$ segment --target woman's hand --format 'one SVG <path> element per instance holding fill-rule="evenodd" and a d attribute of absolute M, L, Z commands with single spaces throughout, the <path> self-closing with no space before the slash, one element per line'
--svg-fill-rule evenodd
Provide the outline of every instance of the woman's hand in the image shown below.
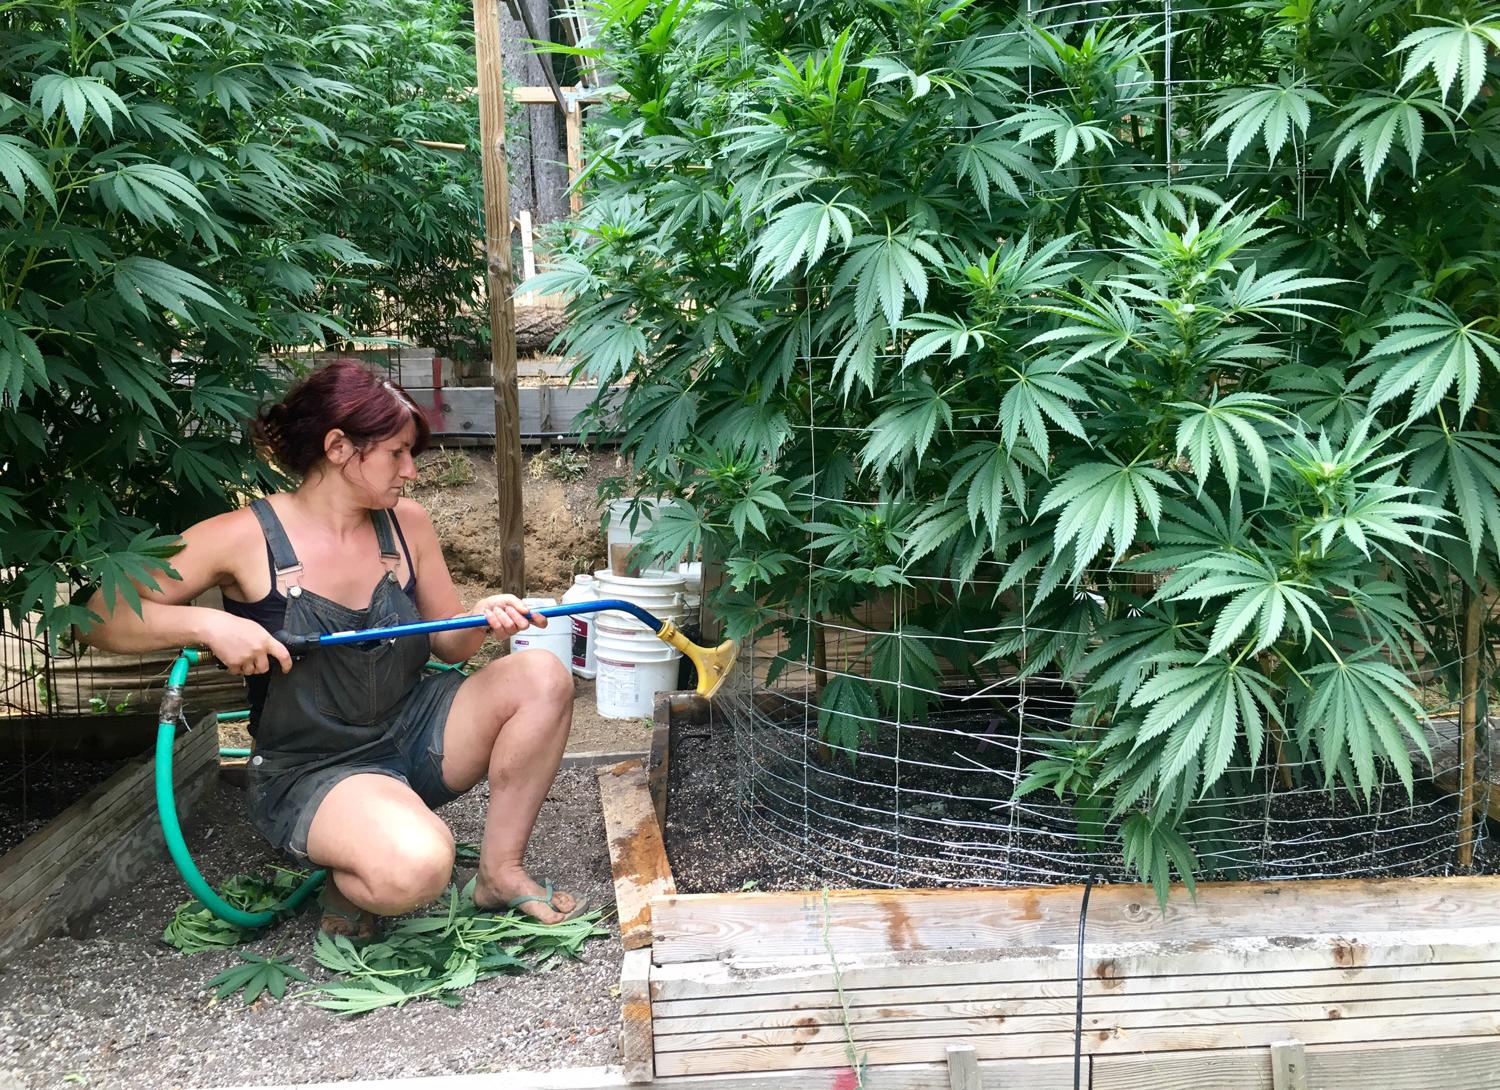
<path fill-rule="evenodd" d="M 258 624 L 250 620 L 214 611 L 202 639 L 216 659 L 233 674 L 246 675 L 267 673 L 273 660 L 279 663 L 283 672 L 289 672 L 292 667 L 292 658 L 286 647 Z"/>
<path fill-rule="evenodd" d="M 546 618 L 530 612 L 518 596 L 507 594 L 486 596 L 475 605 L 474 612 L 484 614 L 489 622 L 490 630 L 499 638 L 508 638 L 534 624 L 540 627 L 546 627 Z"/>

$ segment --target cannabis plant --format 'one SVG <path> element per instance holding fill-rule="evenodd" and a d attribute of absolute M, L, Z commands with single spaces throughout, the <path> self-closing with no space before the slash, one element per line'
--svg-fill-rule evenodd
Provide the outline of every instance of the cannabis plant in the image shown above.
<path fill-rule="evenodd" d="M 1004 675 L 1060 679 L 1073 692 L 1073 727 L 1030 739 L 1047 753 L 1022 788 L 1057 787 L 1095 836 L 1107 820 L 1129 865 L 1154 880 L 1194 869 L 1189 816 L 1229 800 L 1258 768 L 1317 769 L 1313 783 L 1366 797 L 1388 772 L 1411 789 L 1423 738 L 1418 682 L 1436 679 L 1456 695 L 1460 606 L 1493 588 L 1500 535 L 1500 450 L 1489 420 L 1500 368 L 1496 166 L 1500 166 L 1500 10 L 1490 3 L 1351 0 L 1201 4 L 1170 19 L 1128 3 L 1033 5 L 906 0 L 809 0 L 794 7 L 738 0 L 601 0 L 587 5 L 600 34 L 586 55 L 614 78 L 617 92 L 591 126 L 589 198 L 555 267 L 532 285 L 574 295 L 567 347 L 583 377 L 628 384 L 619 425 L 642 491 L 679 499 L 651 533 L 662 554 L 700 547 L 726 575 L 712 605 L 740 637 L 780 630 L 790 660 L 821 664 L 820 633 L 899 591 L 901 635 L 872 640 L 864 667 L 822 673 L 819 728 L 850 759 L 885 743 L 880 723 L 921 719 L 939 690 Z"/>
<path fill-rule="evenodd" d="M 414 141 L 473 142 L 476 122 L 464 5 L 452 0 L 349 0 L 317 5 L 291 0 L 242 0 L 186 6 L 166 0 L 21 2 L 0 6 L 0 601 L 14 621 L 35 610 L 53 636 L 88 616 L 67 601 L 72 588 L 133 591 L 129 579 L 159 580 L 174 545 L 169 533 L 233 503 L 237 494 L 273 483 L 249 448 L 241 423 L 287 377 L 262 361 L 277 348 L 335 342 L 399 316 L 422 335 L 437 337 L 481 277 L 475 239 L 479 182 L 469 162 Z"/>

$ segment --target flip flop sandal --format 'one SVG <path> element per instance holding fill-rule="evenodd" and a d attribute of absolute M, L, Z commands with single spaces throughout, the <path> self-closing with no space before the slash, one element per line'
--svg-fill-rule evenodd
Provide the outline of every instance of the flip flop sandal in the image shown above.
<path fill-rule="evenodd" d="M 556 891 L 548 878 L 544 883 L 544 895 L 524 895 L 508 902 L 507 909 L 514 910 L 526 903 L 533 901 L 540 901 L 553 911 L 559 913 L 563 911 L 552 902 Z M 586 912 L 588 905 L 586 897 L 574 894 L 575 907 L 563 915 L 560 920 L 547 922 L 551 924 L 563 923 L 577 918 Z"/>
<path fill-rule="evenodd" d="M 482 906 L 474 898 L 474 893 L 477 883 L 477 875 L 462 888 L 461 896 L 479 912 L 498 914 L 504 911 L 514 910 L 531 901 L 540 901 L 555 912 L 563 912 L 553 902 L 555 891 L 550 880 L 544 881 L 544 895 L 526 895 L 510 900 L 503 909 L 498 906 Z M 569 921 L 586 913 L 588 906 L 587 898 L 575 894 L 575 907 L 563 916 L 561 920 L 542 924 L 545 926 Z"/>
<path fill-rule="evenodd" d="M 381 930 L 380 917 L 373 913 L 351 906 L 347 908 L 329 903 L 324 890 L 319 890 L 318 900 L 322 913 L 319 926 L 321 932 L 332 937 L 342 936 L 355 943 L 363 943 L 378 939 Z"/>

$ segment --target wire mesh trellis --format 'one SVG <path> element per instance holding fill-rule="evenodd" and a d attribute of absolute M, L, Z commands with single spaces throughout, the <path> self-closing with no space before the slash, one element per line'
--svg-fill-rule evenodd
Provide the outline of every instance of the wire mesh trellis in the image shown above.
<path fill-rule="evenodd" d="M 980 624 L 955 634 L 912 630 L 903 623 L 914 603 L 985 594 L 1001 577 L 982 568 L 966 586 L 936 577 L 915 577 L 849 617 L 816 616 L 810 594 L 819 567 L 810 543 L 805 557 L 809 599 L 771 618 L 806 630 L 804 640 L 766 639 L 747 647 L 739 668 L 745 681 L 719 698 L 734 735 L 738 802 L 751 836 L 828 874 L 859 884 L 900 886 L 939 883 L 998 885 L 1128 879 L 1117 837 L 1075 799 L 1045 791 L 1016 794 L 1033 762 L 1056 756 L 1055 741 L 1079 735 L 1071 686 L 1057 674 L 1026 675 L 1002 668 L 940 672 L 938 684 L 926 688 L 901 675 L 902 654 L 893 655 L 897 676 L 872 678 L 870 647 L 875 640 L 920 641 L 939 663 L 974 661 L 1003 637 L 1024 647 L 1053 635 L 1026 620 L 1024 581 L 1010 591 L 1023 602 L 1015 629 Z M 1196 807 L 1180 829 L 1198 851 L 1205 874 L 1223 878 L 1282 879 L 1443 874 L 1455 868 L 1461 813 L 1459 707 L 1424 693 L 1432 760 L 1416 756 L 1416 790 L 1412 795 L 1388 767 L 1368 799 L 1325 785 L 1322 762 L 1285 756 L 1254 768 L 1231 766 L 1215 804 Z M 1179 186 L 1224 179 L 1229 165 L 1182 146 L 1180 120 L 1201 117 L 1207 98 L 1226 89 L 1173 62 L 1196 19 L 1212 18 L 1224 7 L 1153 0 L 1127 5 L 1085 0 L 1055 5 L 1028 0 L 1026 18 L 1064 34 L 1153 19 L 1151 64 L 1139 64 L 1136 107 L 1157 126 L 1135 133 L 1136 147 L 1153 152 L 1111 164 L 1108 180 L 1077 179 L 1073 189 L 1125 184 Z M 825 737 L 819 693 L 841 676 L 921 694 L 927 715 L 906 715 L 900 698 L 859 716 L 861 742 L 853 746 Z M 849 430 L 819 424 L 815 404 L 798 434 L 812 461 L 811 485 L 800 497 L 812 504 L 854 501 L 819 494 L 818 452 Z M 1301 219 L 1312 173 L 1295 130 L 1285 203 Z M 1079 586 L 1104 586 L 1121 573 L 1100 569 L 1083 572 Z M 1474 775 L 1482 785 L 1490 779 L 1489 747 L 1480 747 Z M 811 398 L 821 388 L 812 358 L 802 357 Z M 1028 68 L 1028 99 L 1043 102 L 1052 91 L 1032 85 Z M 1075 248 L 1070 256 L 1109 256 L 1121 250 Z M 1014 31 L 1016 46 L 1028 49 L 1035 43 L 1022 31 Z M 1456 664 L 1426 664 L 1432 676 Z M 899 353 L 882 361 L 900 367 Z"/>

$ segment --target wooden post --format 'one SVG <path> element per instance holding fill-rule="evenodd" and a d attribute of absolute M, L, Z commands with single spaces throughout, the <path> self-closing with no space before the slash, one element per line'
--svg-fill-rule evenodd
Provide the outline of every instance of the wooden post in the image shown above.
<path fill-rule="evenodd" d="M 513 301 L 513 275 L 510 254 L 509 182 L 505 143 L 503 74 L 498 0 L 473 0 L 477 83 L 479 96 L 488 300 L 490 316 L 492 371 L 495 405 L 495 434 L 500 542 L 500 591 L 523 594 L 525 585 L 521 482 L 522 475 Z"/>
<path fill-rule="evenodd" d="M 651 952 L 649 946 L 625 951 L 622 963 L 620 990 L 622 1014 L 621 1051 L 622 1067 L 621 1075 L 627 1084 L 650 1083 L 654 1077 L 654 1040 L 651 1008 L 650 985 Z"/>
<path fill-rule="evenodd" d="M 1477 734 L 1480 645 L 1484 622 L 1484 600 L 1483 595 L 1465 587 L 1466 610 L 1461 675 L 1463 694 L 1460 725 L 1460 810 L 1458 832 L 1458 860 L 1461 867 L 1472 865 L 1476 794 L 1475 773 Z"/>
<path fill-rule="evenodd" d="M 973 1045 L 957 1044 L 948 1044 L 946 1048 L 950 1090 L 983 1090 L 982 1078 L 978 1062 L 976 1049 Z"/>
<path fill-rule="evenodd" d="M 1295 1039 L 1271 1044 L 1273 1090 L 1308 1090 L 1308 1083 L 1305 1048 L 1302 1042 Z"/>
<path fill-rule="evenodd" d="M 582 169 L 581 148 L 581 104 L 576 94 L 568 96 L 565 111 L 565 130 L 570 209 L 575 218 L 582 210 L 582 195 L 576 188 L 578 177 Z"/>

